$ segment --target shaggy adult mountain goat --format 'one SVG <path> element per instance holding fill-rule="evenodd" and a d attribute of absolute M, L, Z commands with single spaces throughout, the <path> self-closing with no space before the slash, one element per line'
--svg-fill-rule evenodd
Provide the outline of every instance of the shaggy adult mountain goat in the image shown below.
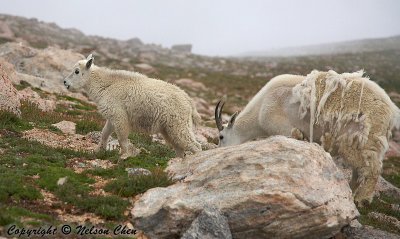
<path fill-rule="evenodd" d="M 220 133 L 220 146 L 236 145 L 255 138 L 276 135 L 284 135 L 288 136 L 296 134 L 298 138 L 305 137 L 322 145 L 324 149 L 332 154 L 341 156 L 354 169 L 351 184 L 355 202 L 371 201 L 374 189 L 381 171 L 383 157 L 388 148 L 388 140 L 391 135 L 391 131 L 394 126 L 399 127 L 399 110 L 382 88 L 375 83 L 364 77 L 362 72 L 338 74 L 333 71 L 325 72 L 313 71 L 308 76 L 288 75 L 283 75 L 275 77 L 262 88 L 248 104 L 240 114 L 234 113 L 226 127 L 222 126 L 221 116 L 222 106 L 219 102 L 215 110 L 216 123 Z"/>
<path fill-rule="evenodd" d="M 93 58 L 91 54 L 86 60 L 79 61 L 75 64 L 73 72 L 64 80 L 65 86 L 72 90 L 84 90 L 97 104 L 99 111 L 107 121 L 102 131 L 102 137 L 97 150 L 105 148 L 108 139 L 112 132 L 116 132 L 121 149 L 121 158 L 126 158 L 138 154 L 138 150 L 134 148 L 128 139 L 129 133 L 133 130 L 148 133 L 161 133 L 166 141 L 172 145 L 179 157 L 183 157 L 185 151 L 196 152 L 201 150 L 201 145 L 196 141 L 192 128 L 200 122 L 200 117 L 194 106 L 193 102 L 185 92 L 176 86 L 160 80 L 152 79 L 138 73 L 119 70 L 111 70 L 106 68 L 98 67 L 93 64 Z"/>

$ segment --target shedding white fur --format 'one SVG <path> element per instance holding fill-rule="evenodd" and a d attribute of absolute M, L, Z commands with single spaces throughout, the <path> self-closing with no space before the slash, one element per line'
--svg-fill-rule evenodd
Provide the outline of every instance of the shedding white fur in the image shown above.
<path fill-rule="evenodd" d="M 335 126 L 337 132 L 343 126 L 343 119 L 348 118 L 343 117 L 344 101 L 344 97 L 346 96 L 346 92 L 351 86 L 353 82 L 353 79 L 362 79 L 364 72 L 360 71 L 353 73 L 349 73 L 339 74 L 331 70 L 325 79 L 325 88 L 323 93 L 321 96 L 317 97 L 316 81 L 321 72 L 317 71 L 314 71 L 310 73 L 302 83 L 293 88 L 293 94 L 299 98 L 293 98 L 293 102 L 300 101 L 299 115 L 300 119 L 304 119 L 309 109 L 310 113 L 310 124 L 309 126 L 310 142 L 313 142 L 314 136 L 314 126 L 321 121 L 321 112 L 332 93 L 336 91 L 339 86 L 342 90 L 341 97 L 341 106 L 337 116 L 336 114 L 333 116 L 337 117 Z M 365 81 L 362 81 L 362 86 L 360 90 L 360 95 L 358 103 L 358 107 L 357 116 L 359 116 Z M 328 122 L 333 122 L 333 119 L 329 119 Z M 317 105 L 317 98 L 321 98 L 320 99 Z M 359 121 L 359 118 L 354 118 L 354 120 Z"/>
<path fill-rule="evenodd" d="M 307 138 L 312 142 L 320 143 L 324 149 L 333 155 L 341 156 L 353 170 L 353 176 L 351 184 L 356 202 L 371 201 L 376 183 L 381 171 L 383 157 L 388 148 L 388 141 L 391 135 L 391 130 L 400 125 L 400 111 L 382 88 L 368 78 L 363 76 L 363 71 L 339 74 L 333 71 L 325 72 L 313 71 L 308 76 L 285 75 L 278 76 L 272 79 L 264 86 L 235 119 L 231 125 L 220 130 L 220 145 L 225 146 L 239 144 L 256 138 L 274 135 L 282 135 Z"/>

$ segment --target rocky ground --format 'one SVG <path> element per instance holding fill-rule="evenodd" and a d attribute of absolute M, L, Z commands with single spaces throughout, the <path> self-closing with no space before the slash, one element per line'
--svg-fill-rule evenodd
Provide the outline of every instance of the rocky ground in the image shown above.
<path fill-rule="evenodd" d="M 81 93 L 72 93 L 63 88 L 62 81 L 76 61 L 89 52 L 96 51 L 99 65 L 123 69 L 134 70 L 171 82 L 186 90 L 195 101 L 204 123 L 197 131 L 197 138 L 205 144 L 217 143 L 217 133 L 213 120 L 213 106 L 220 98 L 228 96 L 226 111 L 228 114 L 241 109 L 250 98 L 274 75 L 285 73 L 307 73 L 314 68 L 322 70 L 333 68 L 338 71 L 351 71 L 365 68 L 370 75 L 384 86 L 396 103 L 400 102 L 397 87 L 400 71 L 397 61 L 400 52 L 384 52 L 353 55 L 349 54 L 334 56 L 273 59 L 228 59 L 204 57 L 145 44 L 136 39 L 124 42 L 103 38 L 86 36 L 74 29 L 64 30 L 55 25 L 22 18 L 0 16 L 0 125 L 0 237 L 5 235 L 5 231 L 9 225 L 35 227 L 43 225 L 82 224 L 111 229 L 120 224 L 133 228 L 134 224 L 131 213 L 135 204 L 148 189 L 173 185 L 168 190 L 175 190 L 185 184 L 186 175 L 179 178 L 171 178 L 164 170 L 175 154 L 158 135 L 131 134 L 130 140 L 142 149 L 140 155 L 118 163 L 118 143 L 111 138 L 106 151 L 95 154 L 93 150 L 99 140 L 100 131 L 104 122 L 93 104 Z M 345 230 L 336 238 L 350 238 L 381 237 L 393 238 L 400 234 L 400 194 L 398 188 L 400 184 L 400 133 L 396 132 L 384 163 L 383 178 L 377 188 L 373 203 L 365 208 L 358 208 L 360 223 L 369 227 Z M 245 230 L 233 226 L 229 232 L 240 236 Z M 211 211 L 204 214 L 223 221 L 217 212 Z M 199 226 L 193 225 L 185 236 L 194 235 Z M 217 151 L 206 152 L 201 156 L 215 157 Z M 200 182 L 189 178 L 188 182 L 206 184 L 206 178 Z M 218 181 L 209 183 L 210 190 L 218 186 Z M 237 170 L 231 166 L 224 169 L 230 172 Z M 193 212 L 183 215 L 195 218 Z M 191 220 L 183 222 L 188 228 Z M 230 160 L 242 162 L 239 157 Z M 260 223 L 256 217 L 252 223 Z M 225 190 L 234 184 L 227 184 Z M 262 165 L 268 169 L 272 165 Z M 242 165 L 244 171 L 249 169 Z"/>
<path fill-rule="evenodd" d="M 0 226 L 0 235 L 5 236 L 6 225 L 15 224 L 21 226 L 50 225 L 60 225 L 66 223 L 92 225 L 104 228 L 112 228 L 119 224 L 132 228 L 129 214 L 135 196 L 150 188 L 169 185 L 173 182 L 163 170 L 169 159 L 176 155 L 167 145 L 159 135 L 150 136 L 133 134 L 129 137 L 143 152 L 138 156 L 118 163 L 118 143 L 113 137 L 109 141 L 107 151 L 96 154 L 93 151 L 100 139 L 100 131 L 105 121 L 96 111 L 96 107 L 83 94 L 66 92 L 61 86 L 61 81 L 50 82 L 43 78 L 36 77 L 33 81 L 25 81 L 28 74 L 21 75 L 8 61 L 0 59 L 2 109 L 0 116 L 0 198 L 1 202 Z M 207 142 L 216 140 L 217 130 L 203 126 L 198 129 L 197 139 L 207 146 Z M 43 60 L 31 61 L 30 67 L 40 63 L 47 64 Z M 210 116 L 212 110 L 207 108 L 202 111 Z M 57 79 L 50 70 L 47 74 L 53 79 Z M 36 80 L 46 83 L 36 85 Z M 31 51 L 36 51 L 28 47 L 23 47 Z M 20 47 L 15 44 L 8 47 Z M 63 54 L 57 50 L 54 54 Z M 58 65 L 57 70 L 65 66 Z"/>

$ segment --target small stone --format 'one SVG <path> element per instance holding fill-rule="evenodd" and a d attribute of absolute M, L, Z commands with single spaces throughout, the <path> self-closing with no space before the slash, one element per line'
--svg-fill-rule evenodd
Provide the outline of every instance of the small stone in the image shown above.
<path fill-rule="evenodd" d="M 134 229 L 133 225 L 129 222 L 126 224 L 127 228 L 132 229 Z"/>
<path fill-rule="evenodd" d="M 53 124 L 51 125 L 61 130 L 63 133 L 68 134 L 75 134 L 76 128 L 76 123 L 68 121 L 62 121 L 55 124 Z"/>
<path fill-rule="evenodd" d="M 353 220 L 351 221 L 349 226 L 352 227 L 357 228 L 361 228 L 362 226 L 362 224 L 357 220 Z"/>
<path fill-rule="evenodd" d="M 117 149 L 121 148 L 120 147 L 118 140 L 111 140 L 113 141 L 109 141 L 106 146 L 106 150 L 111 151 Z"/>
<path fill-rule="evenodd" d="M 135 176 L 146 175 L 150 175 L 152 174 L 151 171 L 148 170 L 143 168 L 127 168 L 124 170 L 128 172 L 128 176 Z"/>
<path fill-rule="evenodd" d="M 86 166 L 86 164 L 84 163 L 78 163 L 78 167 L 81 168 L 85 168 Z"/>
<path fill-rule="evenodd" d="M 57 182 L 57 185 L 60 186 L 64 185 L 67 181 L 68 177 L 67 176 L 65 177 L 59 178 Z"/>

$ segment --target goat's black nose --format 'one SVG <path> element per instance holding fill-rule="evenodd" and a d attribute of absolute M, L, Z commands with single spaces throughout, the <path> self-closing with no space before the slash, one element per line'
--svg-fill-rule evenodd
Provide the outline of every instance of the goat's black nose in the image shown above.
<path fill-rule="evenodd" d="M 64 79 L 64 84 L 65 86 L 66 82 Z"/>

